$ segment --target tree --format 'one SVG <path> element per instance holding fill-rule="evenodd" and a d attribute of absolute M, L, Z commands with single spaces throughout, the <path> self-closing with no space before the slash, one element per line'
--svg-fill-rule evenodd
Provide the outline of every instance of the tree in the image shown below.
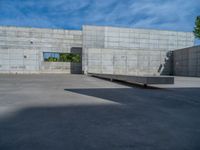
<path fill-rule="evenodd" d="M 78 54 L 73 54 L 72 57 L 72 62 L 76 63 L 80 63 L 81 59 L 80 55 Z"/>
<path fill-rule="evenodd" d="M 195 25 L 193 33 L 194 33 L 195 37 L 200 39 L 200 16 L 197 16 L 196 18 Z"/>

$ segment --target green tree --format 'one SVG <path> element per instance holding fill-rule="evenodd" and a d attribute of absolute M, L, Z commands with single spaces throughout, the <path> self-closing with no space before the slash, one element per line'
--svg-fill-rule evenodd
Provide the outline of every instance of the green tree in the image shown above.
<path fill-rule="evenodd" d="M 67 53 L 60 53 L 59 58 L 51 57 L 45 59 L 45 61 L 52 62 L 67 62 L 80 63 L 81 61 L 81 56 L 79 54 Z"/>
<path fill-rule="evenodd" d="M 73 54 L 72 58 L 72 62 L 76 63 L 80 63 L 81 59 L 79 54 Z"/>
<path fill-rule="evenodd" d="M 57 62 L 58 61 L 57 58 L 51 57 L 49 57 L 47 61 L 50 62 Z"/>
<path fill-rule="evenodd" d="M 195 25 L 193 33 L 194 33 L 195 37 L 200 39 L 200 16 L 197 16 L 196 18 Z"/>
<path fill-rule="evenodd" d="M 63 53 L 61 54 L 60 55 L 60 60 L 58 61 L 65 62 L 71 62 L 72 60 L 72 54 L 68 53 Z"/>

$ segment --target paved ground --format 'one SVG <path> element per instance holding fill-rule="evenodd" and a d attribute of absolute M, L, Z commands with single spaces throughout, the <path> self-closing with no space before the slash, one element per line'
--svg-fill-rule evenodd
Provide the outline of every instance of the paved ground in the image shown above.
<path fill-rule="evenodd" d="M 95 150 L 127 150 L 131 149 L 142 150 L 200 150 L 200 90 L 199 86 L 180 88 L 156 89 L 146 89 L 139 87 L 130 87 L 90 77 L 78 75 L 0 75 L 0 150 Z M 177 78 L 178 82 L 182 83 L 182 78 Z"/>
<path fill-rule="evenodd" d="M 200 77 L 179 77 L 175 76 L 174 85 L 169 85 L 171 84 L 167 85 L 162 84 L 164 85 L 151 85 L 155 87 L 166 88 L 200 88 Z"/>

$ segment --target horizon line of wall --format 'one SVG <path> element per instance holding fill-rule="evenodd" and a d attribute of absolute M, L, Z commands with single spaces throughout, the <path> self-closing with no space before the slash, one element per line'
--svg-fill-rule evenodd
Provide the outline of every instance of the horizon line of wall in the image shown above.
<path fill-rule="evenodd" d="M 86 26 L 90 27 L 101 28 L 101 27 L 106 28 L 119 29 L 123 29 L 121 30 L 125 29 L 130 30 L 134 29 L 139 30 L 157 31 L 165 31 L 169 32 L 167 31 L 173 32 L 192 33 L 191 31 L 187 31 L 175 30 L 159 29 L 149 28 L 140 28 L 136 27 L 138 28 L 132 27 L 116 26 L 111 26 L 107 25 L 109 26 L 104 25 L 100 26 L 102 25 L 89 25 L 85 24 L 87 25 L 82 25 L 81 29 L 70 29 L 58 28 L 54 28 L 40 27 L 36 27 L 22 26 L 6 25 L 0 25 L 0 28 L 16 28 L 27 29 L 46 30 L 50 30 L 65 31 L 82 31 L 84 27 L 88 27 Z"/>

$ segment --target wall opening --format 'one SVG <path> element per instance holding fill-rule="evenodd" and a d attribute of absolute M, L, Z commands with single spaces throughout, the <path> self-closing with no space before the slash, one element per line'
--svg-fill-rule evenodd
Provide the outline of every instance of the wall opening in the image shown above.
<path fill-rule="evenodd" d="M 83 74 L 82 67 L 82 48 L 80 47 L 72 47 L 70 51 L 72 55 L 73 54 L 75 56 L 79 55 L 80 57 L 78 58 L 80 58 L 79 62 L 77 62 L 75 61 L 70 63 L 71 73 L 72 74 Z"/>
<path fill-rule="evenodd" d="M 82 48 L 78 47 L 72 47 L 69 53 L 55 52 L 43 52 L 43 60 L 46 66 L 47 66 L 46 68 L 51 70 L 52 72 L 58 70 L 62 70 L 62 72 L 66 72 L 64 70 L 72 74 L 82 74 Z"/>
<path fill-rule="evenodd" d="M 80 54 L 72 53 L 65 53 L 49 52 L 43 52 L 43 57 L 45 62 L 67 62 L 80 63 L 81 61 L 81 56 Z"/>

